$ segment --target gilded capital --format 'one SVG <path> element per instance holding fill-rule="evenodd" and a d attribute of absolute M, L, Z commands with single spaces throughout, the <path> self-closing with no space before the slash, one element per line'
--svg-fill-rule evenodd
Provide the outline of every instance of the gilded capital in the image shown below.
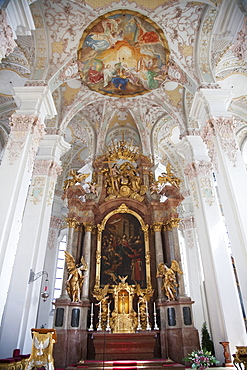
<path fill-rule="evenodd" d="M 74 218 L 67 218 L 66 221 L 69 228 L 75 228 L 75 230 L 78 230 L 80 225 L 80 223 Z"/>
<path fill-rule="evenodd" d="M 162 222 L 155 222 L 152 226 L 154 232 L 159 231 L 160 232 L 162 230 L 163 224 Z"/>
<path fill-rule="evenodd" d="M 91 223 L 83 223 L 85 231 L 86 232 L 92 232 L 93 230 L 94 225 Z"/>
<path fill-rule="evenodd" d="M 172 230 L 172 228 L 178 228 L 180 222 L 180 218 L 171 218 L 170 220 L 165 223 L 165 225 L 167 229 L 168 230 Z"/>

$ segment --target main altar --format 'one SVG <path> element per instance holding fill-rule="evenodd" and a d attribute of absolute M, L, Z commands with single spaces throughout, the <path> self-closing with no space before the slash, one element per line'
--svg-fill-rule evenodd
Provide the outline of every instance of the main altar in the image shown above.
<path fill-rule="evenodd" d="M 166 170 L 155 180 L 152 161 L 141 153 L 140 147 L 122 136 L 119 140 L 113 141 L 106 147 L 106 153 L 94 161 L 92 173 L 80 173 L 72 169 L 64 184 L 63 200 L 68 209 L 67 221 L 69 230 L 62 295 L 55 303 L 55 318 L 54 322 L 59 344 L 54 345 L 54 355 L 56 367 L 64 367 L 89 359 L 100 360 L 149 359 L 159 358 L 168 359 L 181 363 L 183 358 L 192 350 L 199 347 L 198 333 L 193 324 L 192 301 L 185 293 L 180 251 L 178 240 L 178 209 L 183 199 L 180 189 L 180 179 L 176 177 L 174 170 L 168 162 Z"/>

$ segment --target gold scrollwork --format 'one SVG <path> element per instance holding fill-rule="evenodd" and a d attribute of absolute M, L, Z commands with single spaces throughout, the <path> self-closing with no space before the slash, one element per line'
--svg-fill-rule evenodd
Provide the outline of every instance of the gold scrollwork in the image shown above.
<path fill-rule="evenodd" d="M 148 190 L 147 186 L 142 184 L 142 180 L 139 174 L 138 168 L 134 167 L 134 165 L 127 161 L 123 163 L 118 167 L 116 162 L 115 164 L 109 157 L 107 162 L 108 168 L 103 169 L 101 173 L 104 173 L 106 190 L 107 194 L 105 201 L 121 197 L 129 198 L 134 199 L 140 202 L 144 202 L 144 196 Z M 110 163 L 114 163 L 111 167 Z"/>
<path fill-rule="evenodd" d="M 82 174 L 77 172 L 76 170 L 72 169 L 69 173 L 68 175 L 69 179 L 65 180 L 63 189 L 64 189 L 65 192 L 69 187 L 73 186 L 77 183 L 80 183 L 86 179 L 91 174 Z"/>
<path fill-rule="evenodd" d="M 100 264 L 101 258 L 101 256 L 98 250 L 96 252 L 96 263 L 99 264 Z"/>
<path fill-rule="evenodd" d="M 171 171 L 171 167 L 172 167 L 170 163 L 168 163 L 166 167 L 166 172 L 165 172 L 161 174 L 163 175 L 158 177 L 158 181 L 161 185 L 167 183 L 167 182 L 171 184 L 171 185 L 177 187 L 175 188 L 179 188 L 180 187 L 181 179 L 180 179 L 174 175 Z"/>
<path fill-rule="evenodd" d="M 150 264 L 150 252 L 148 251 L 145 256 L 146 262 L 146 264 Z"/>

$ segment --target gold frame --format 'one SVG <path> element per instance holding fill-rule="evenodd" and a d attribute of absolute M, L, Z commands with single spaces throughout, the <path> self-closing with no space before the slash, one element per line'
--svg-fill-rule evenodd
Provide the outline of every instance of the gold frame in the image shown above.
<path fill-rule="evenodd" d="M 111 216 L 120 213 L 128 213 L 132 215 L 137 218 L 140 223 L 144 236 L 145 260 L 146 270 L 146 278 L 147 290 L 152 289 L 151 280 L 150 260 L 149 237 L 148 230 L 149 232 L 149 225 L 144 223 L 143 219 L 139 214 L 134 211 L 130 209 L 123 203 L 116 209 L 108 213 L 104 218 L 101 223 L 97 225 L 97 239 L 96 262 L 96 286 L 100 286 L 101 261 L 101 253 L 102 237 L 102 233 L 105 228 L 106 223 Z"/>

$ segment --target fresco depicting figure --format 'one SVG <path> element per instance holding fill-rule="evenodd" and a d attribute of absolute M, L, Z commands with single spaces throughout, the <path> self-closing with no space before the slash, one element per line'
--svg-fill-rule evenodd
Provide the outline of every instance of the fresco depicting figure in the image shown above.
<path fill-rule="evenodd" d="M 129 214 L 118 214 L 112 216 L 107 223 L 103 235 L 101 251 L 102 256 L 101 261 L 101 284 L 116 284 L 118 280 L 118 276 L 127 276 L 127 282 L 130 284 L 140 284 L 141 288 L 145 286 L 145 278 L 146 274 L 145 269 L 145 258 L 144 260 L 145 251 L 143 239 L 143 233 L 137 219 L 133 216 Z"/>
<path fill-rule="evenodd" d="M 104 94 L 108 93 L 112 96 L 133 95 L 150 91 L 159 87 L 166 80 L 167 66 L 169 54 L 166 40 L 160 29 L 151 21 L 138 13 L 130 12 L 122 14 L 116 11 L 107 14 L 96 23 L 89 27 L 81 39 L 78 54 L 78 65 L 83 82 L 91 89 L 100 92 Z"/>

